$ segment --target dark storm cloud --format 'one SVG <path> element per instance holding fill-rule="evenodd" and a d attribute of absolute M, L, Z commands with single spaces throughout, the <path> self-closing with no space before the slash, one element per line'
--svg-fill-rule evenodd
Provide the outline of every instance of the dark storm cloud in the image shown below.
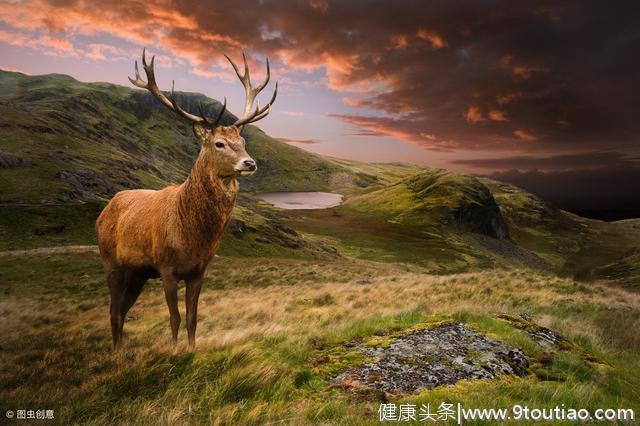
<path fill-rule="evenodd" d="M 360 134 L 388 135 L 437 150 L 460 149 L 484 149 L 553 152 L 581 149 L 636 150 L 640 127 L 638 115 L 640 31 L 639 5 L 634 2 L 570 1 L 559 2 L 467 1 L 329 1 L 319 0 L 282 2 L 263 0 L 238 2 L 227 0 L 192 2 L 149 1 L 142 6 L 139 2 L 107 0 L 98 8 L 88 2 L 58 0 L 51 2 L 41 0 L 0 6 L 0 18 L 14 27 L 49 31 L 59 40 L 65 34 L 91 34 L 102 31 L 142 43 L 157 41 L 193 63 L 199 73 L 206 75 L 222 52 L 232 52 L 244 48 L 279 59 L 284 68 L 307 69 L 326 67 L 328 87 L 349 93 L 345 101 L 354 106 L 376 110 L 387 114 L 332 115 L 359 128 Z"/>
<path fill-rule="evenodd" d="M 488 170 L 501 170 L 488 175 L 490 178 L 519 186 L 564 209 L 584 216 L 608 220 L 614 220 L 640 216 L 640 187 L 635 183 L 640 181 L 640 158 L 625 155 L 619 152 L 608 151 L 558 155 L 542 157 L 528 156 L 463 160 L 455 160 L 450 163 Z"/>
<path fill-rule="evenodd" d="M 493 179 L 513 184 L 537 195 L 561 208 L 583 216 L 607 220 L 614 220 L 640 217 L 640 186 L 636 184 L 640 181 L 640 167 L 630 167 L 624 168 L 608 165 L 597 169 L 585 169 L 545 172 L 536 170 L 524 172 L 516 170 L 510 170 L 492 173 L 489 177 Z"/>
<path fill-rule="evenodd" d="M 640 159 L 628 156 L 620 152 L 608 151 L 602 152 L 601 151 L 575 154 L 567 154 L 543 157 L 529 156 L 519 156 L 499 158 L 474 159 L 452 160 L 451 164 L 463 165 L 476 168 L 492 169 L 543 170 L 562 170 L 614 168 L 636 168 L 640 167 Z"/>

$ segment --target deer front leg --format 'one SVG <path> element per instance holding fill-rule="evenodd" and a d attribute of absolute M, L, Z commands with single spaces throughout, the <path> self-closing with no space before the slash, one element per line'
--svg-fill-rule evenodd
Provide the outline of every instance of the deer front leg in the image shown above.
<path fill-rule="evenodd" d="M 191 348 L 195 348 L 195 335 L 197 323 L 197 314 L 198 302 L 203 280 L 203 274 L 199 274 L 198 276 L 190 280 L 186 281 L 186 295 L 185 302 L 186 306 L 187 328 L 189 344 Z"/>
<path fill-rule="evenodd" d="M 177 342 L 178 332 L 181 320 L 180 314 L 178 308 L 178 298 L 177 294 L 178 286 L 178 282 L 172 273 L 166 273 L 162 275 L 165 297 L 168 307 L 170 315 L 170 322 L 172 333 L 172 339 L 174 346 Z"/>

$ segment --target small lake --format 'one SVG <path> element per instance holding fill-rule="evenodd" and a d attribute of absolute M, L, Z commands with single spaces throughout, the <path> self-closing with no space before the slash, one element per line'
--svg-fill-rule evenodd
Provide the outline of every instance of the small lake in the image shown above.
<path fill-rule="evenodd" d="M 275 192 L 273 193 L 261 193 L 256 195 L 256 197 L 265 201 L 278 208 L 285 209 L 323 209 L 337 206 L 342 203 L 343 197 L 341 194 L 322 192 Z"/>

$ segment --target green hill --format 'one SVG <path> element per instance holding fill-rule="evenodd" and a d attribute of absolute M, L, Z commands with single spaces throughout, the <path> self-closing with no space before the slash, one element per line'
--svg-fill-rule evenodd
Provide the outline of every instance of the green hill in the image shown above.
<path fill-rule="evenodd" d="M 0 250 L 20 249 L 51 245 L 94 244 L 93 224 L 103 205 L 119 190 L 137 188 L 157 189 L 185 179 L 199 151 L 199 147 L 189 124 L 162 106 L 147 92 L 105 83 L 83 83 L 64 75 L 29 76 L 18 73 L 0 71 L 0 182 Z M 361 187 L 377 180 L 374 176 L 352 171 L 336 162 L 277 141 L 254 126 L 247 126 L 244 131 L 249 153 L 258 160 L 259 170 L 255 175 L 241 182 L 242 192 L 327 190 L 334 185 Z M 306 246 L 298 236 L 278 231 L 272 220 L 239 206 L 234 216 L 243 222 L 238 226 L 260 231 L 262 243 L 253 241 L 250 236 L 233 245 L 226 245 L 232 253 L 284 255 L 293 255 L 291 248 Z M 178 101 L 185 109 L 195 111 L 201 103 L 209 114 L 219 111 L 221 104 L 200 94 L 177 93 Z M 222 122 L 232 123 L 236 118 L 227 112 Z"/>
<path fill-rule="evenodd" d="M 162 106 L 147 92 L 104 83 L 82 83 L 63 75 L 28 76 L 18 73 L 0 71 L 0 128 L 2 132 L 1 156 L 17 158 L 19 166 L 0 168 L 0 203 L 15 202 L 63 202 L 81 200 L 106 200 L 119 190 L 131 188 L 156 188 L 185 180 L 199 149 L 189 124 Z M 244 134 L 248 143 L 248 150 L 259 162 L 259 173 L 242 182 L 242 189 L 252 191 L 327 190 L 334 179 L 354 185 L 366 185 L 373 177 L 355 173 L 340 164 L 273 139 L 254 126 L 247 126 Z M 200 94 L 177 93 L 178 101 L 185 109 L 195 111 L 201 103 L 211 115 L 220 109 L 220 103 Z M 222 121 L 231 123 L 236 118 L 227 112 Z"/>
<path fill-rule="evenodd" d="M 377 212 L 391 222 L 417 227 L 433 231 L 440 228 L 456 228 L 463 231 L 475 232 L 499 239 L 508 239 L 509 231 L 494 198 L 488 188 L 475 177 L 448 172 L 444 170 L 426 170 L 379 190 L 349 199 L 346 205 L 361 211 Z"/>
<path fill-rule="evenodd" d="M 521 189 L 487 179 L 402 164 L 368 164 L 323 157 L 273 139 L 257 127 L 248 125 L 244 132 L 249 151 L 259 163 L 259 172 L 249 178 L 242 178 L 239 203 L 222 246 L 222 254 L 283 257 L 335 256 L 337 252 L 368 260 L 417 263 L 440 273 L 520 265 L 588 278 L 615 275 L 622 282 L 633 269 L 621 265 L 640 244 L 640 230 L 628 224 L 612 224 L 585 219 L 560 210 Z M 18 73 L 0 71 L 0 244 L 0 251 L 53 245 L 94 244 L 93 224 L 102 206 L 119 190 L 134 188 L 157 188 L 185 180 L 199 149 L 189 124 L 161 106 L 148 92 L 106 83 L 83 83 L 64 75 L 28 76 Z M 335 191 L 344 194 L 347 201 L 339 208 L 317 211 L 279 211 L 254 198 L 253 193 L 272 191 Z M 211 115 L 219 110 L 220 102 L 195 93 L 177 93 L 178 101 L 188 110 L 195 111 L 201 103 Z M 236 118 L 227 112 L 222 121 L 229 123 Z"/>
<path fill-rule="evenodd" d="M 371 188 L 349 197 L 343 205 L 331 211 L 308 211 L 289 214 L 289 223 L 292 227 L 325 237 L 344 252 L 364 259 L 416 263 L 441 273 L 447 273 L 498 267 L 524 266 L 581 278 L 597 277 L 591 271 L 623 258 L 640 245 L 640 229 L 630 221 L 611 223 L 583 218 L 556 208 L 543 200 L 514 186 L 468 175 L 454 173 L 439 169 L 426 169 L 381 187 Z M 634 270 L 621 266 L 615 270 L 624 278 Z M 630 256 L 625 262 L 632 263 Z"/>

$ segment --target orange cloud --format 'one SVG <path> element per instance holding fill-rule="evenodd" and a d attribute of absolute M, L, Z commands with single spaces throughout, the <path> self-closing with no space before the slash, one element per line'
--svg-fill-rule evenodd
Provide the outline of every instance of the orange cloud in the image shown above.
<path fill-rule="evenodd" d="M 548 68 L 542 66 L 534 65 L 527 65 L 519 63 L 514 63 L 514 56 L 510 54 L 506 54 L 501 56 L 498 62 L 498 66 L 503 69 L 507 70 L 514 76 L 521 79 L 528 79 L 535 73 L 548 72 Z"/>
<path fill-rule="evenodd" d="M 421 133 L 420 136 L 425 138 L 426 139 L 434 141 L 438 140 L 438 138 L 433 134 L 425 133 Z"/>
<path fill-rule="evenodd" d="M 511 92 L 513 93 L 508 93 L 497 96 L 496 100 L 497 100 L 498 104 L 503 105 L 504 105 L 508 104 L 517 99 L 522 97 L 524 93 L 520 92 Z"/>
<path fill-rule="evenodd" d="M 329 10 L 329 5 L 327 0 L 309 0 L 309 6 L 313 9 L 324 14 L 326 14 Z"/>
<path fill-rule="evenodd" d="M 471 105 L 473 106 L 469 106 L 467 111 L 465 115 L 466 120 L 470 122 L 475 124 L 476 123 L 486 120 L 486 119 L 483 115 L 478 107 Z"/>
<path fill-rule="evenodd" d="M 392 46 L 397 49 L 404 49 L 408 47 L 408 39 L 406 35 L 402 34 L 400 35 L 396 35 L 392 37 L 391 42 Z"/>
<path fill-rule="evenodd" d="M 500 57 L 499 62 L 500 66 L 505 67 L 509 66 L 513 58 L 513 55 L 511 55 L 507 54 Z"/>
<path fill-rule="evenodd" d="M 531 141 L 535 140 L 538 138 L 530 132 L 520 129 L 517 130 L 512 133 L 519 138 L 524 140 Z"/>
<path fill-rule="evenodd" d="M 284 143 L 289 144 L 301 144 L 305 145 L 321 143 L 319 141 L 311 139 L 298 139 L 282 138 L 278 138 L 278 140 Z"/>
<path fill-rule="evenodd" d="M 53 56 L 78 56 L 78 53 L 73 45 L 68 39 L 62 38 L 57 38 L 46 35 L 38 37 L 31 37 L 20 32 L 0 30 L 0 41 L 11 45 L 27 47 L 38 50 L 46 54 Z"/>
<path fill-rule="evenodd" d="M 126 60 L 130 59 L 130 54 L 123 49 L 114 46 L 98 43 L 92 43 L 88 45 L 89 49 L 83 55 L 92 59 L 97 60 Z"/>
<path fill-rule="evenodd" d="M 519 65 L 513 67 L 511 71 L 514 76 L 519 78 L 526 79 L 530 78 L 534 73 L 548 72 L 548 69 L 544 67 Z"/>
<path fill-rule="evenodd" d="M 444 47 L 446 43 L 442 37 L 435 32 L 424 29 L 421 29 L 416 33 L 416 37 L 422 40 L 426 41 L 431 44 L 431 46 L 437 49 Z"/>
<path fill-rule="evenodd" d="M 352 125 L 356 126 L 359 130 L 351 135 L 360 136 L 386 136 L 398 139 L 432 151 L 449 152 L 453 150 L 462 148 L 465 145 L 453 139 L 440 139 L 435 134 L 419 131 L 422 127 L 423 123 L 417 121 L 402 119 L 398 119 L 387 117 L 372 117 L 336 114 L 328 114 L 329 117 L 336 118 Z"/>
<path fill-rule="evenodd" d="M 98 7 L 92 2 L 67 2 L 63 0 L 53 5 L 45 0 L 33 0 L 24 2 L 0 3 L 0 21 L 4 21 L 16 29 L 35 31 L 45 31 L 55 36 L 44 36 L 38 40 L 20 44 L 34 48 L 39 48 L 49 54 L 63 54 L 67 56 L 78 56 L 70 38 L 78 35 L 93 36 L 104 33 L 145 46 L 163 44 L 176 54 L 188 59 L 193 65 L 201 67 L 209 64 L 215 50 L 212 41 L 216 41 L 219 47 L 230 44 L 231 37 L 218 36 L 210 31 L 202 31 L 195 18 L 187 15 L 163 0 L 152 1 L 144 3 L 130 2 L 105 2 Z M 88 52 L 93 59 L 102 59 L 104 55 L 99 48 L 91 48 Z M 211 52 L 210 56 L 203 55 L 203 47 L 207 44 L 205 52 Z M 198 37 L 200 43 L 187 43 Z M 25 37 L 33 41 L 33 34 Z M 10 44 L 19 44 L 19 38 Z M 52 48 L 51 52 L 46 52 L 45 48 Z M 182 37 L 188 33 L 191 37 Z"/>
<path fill-rule="evenodd" d="M 507 117 L 506 116 L 506 112 L 498 110 L 491 110 L 489 113 L 489 119 L 493 121 L 500 121 L 505 122 L 509 121 Z"/>

